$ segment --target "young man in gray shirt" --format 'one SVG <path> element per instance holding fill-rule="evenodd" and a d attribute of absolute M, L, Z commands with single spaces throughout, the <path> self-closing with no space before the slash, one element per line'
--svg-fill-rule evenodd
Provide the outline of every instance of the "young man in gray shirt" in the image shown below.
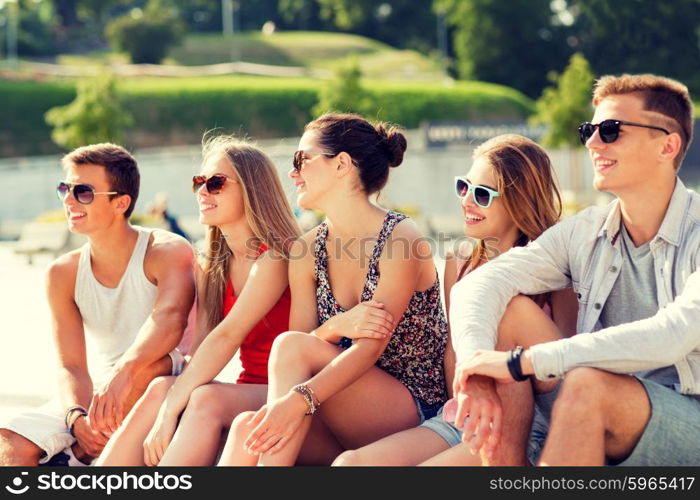
<path fill-rule="evenodd" d="M 578 130 L 593 162 L 595 188 L 617 196 L 607 207 L 591 207 L 551 228 L 527 247 L 515 249 L 469 275 L 452 288 L 451 327 L 458 358 L 454 387 L 459 404 L 455 422 L 463 430 L 467 447 L 486 458 L 526 452 L 520 444 L 501 440 L 502 429 L 533 407 L 499 398 L 497 387 L 518 381 L 524 395 L 535 393 L 539 416 L 532 433 L 549 430 L 537 463 L 544 465 L 700 465 L 700 320 L 700 195 L 685 188 L 676 175 L 692 137 L 692 104 L 686 87 L 678 82 L 651 74 L 601 78 L 594 89 L 592 123 L 583 123 Z M 526 295 L 534 295 L 572 286 L 579 300 L 576 336 L 564 339 L 551 320 Z"/>

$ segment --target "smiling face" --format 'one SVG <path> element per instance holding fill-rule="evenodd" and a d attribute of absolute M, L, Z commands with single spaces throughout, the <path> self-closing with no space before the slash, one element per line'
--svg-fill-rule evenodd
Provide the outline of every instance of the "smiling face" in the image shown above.
<path fill-rule="evenodd" d="M 638 127 L 622 125 L 617 140 L 611 143 L 602 142 L 598 129 L 586 143 L 594 168 L 594 187 L 598 190 L 607 191 L 617 195 L 641 186 L 657 184 L 660 178 L 669 174 L 668 170 L 659 159 L 668 136 L 661 131 Z M 644 111 L 642 99 L 632 94 L 611 95 L 602 99 L 596 109 L 591 123 L 597 124 L 606 119 L 612 119 L 656 126 L 663 126 L 654 112 Z"/>
<path fill-rule="evenodd" d="M 503 203 L 503 193 L 498 197 L 492 199 L 491 205 L 487 208 L 480 207 L 474 201 L 471 191 L 467 196 L 461 199 L 461 206 L 464 217 L 464 231 L 467 236 L 477 239 L 495 238 L 500 241 L 513 239 L 512 235 L 518 233 L 514 222 L 509 215 Z M 497 191 L 497 180 L 495 172 L 486 156 L 482 155 L 475 159 L 466 178 L 471 184 L 484 186 Z"/>
<path fill-rule="evenodd" d="M 79 203 L 74 197 L 72 192 L 66 196 L 63 203 L 70 231 L 81 234 L 87 234 L 106 229 L 118 222 L 127 222 L 123 215 L 128 206 L 128 196 L 112 196 L 104 194 L 96 194 L 93 201 L 87 205 Z M 108 192 L 113 190 L 104 166 L 87 164 L 85 165 L 68 165 L 65 170 L 66 174 L 65 181 L 70 184 L 86 184 L 92 186 L 96 192 Z"/>
<path fill-rule="evenodd" d="M 234 223 L 245 217 L 245 212 L 242 189 L 238 181 L 234 170 L 225 154 L 214 154 L 208 158 L 204 164 L 200 174 L 208 179 L 215 174 L 227 176 L 228 180 L 218 194 L 210 194 L 204 184 L 196 193 L 199 210 L 199 222 L 208 226 L 219 226 Z"/>
<path fill-rule="evenodd" d="M 297 171 L 293 168 L 288 174 L 295 184 L 297 197 L 297 203 L 301 208 L 308 209 L 319 208 L 322 199 L 332 188 L 335 179 L 334 157 L 328 157 L 318 153 L 327 153 L 320 144 L 317 131 L 310 130 L 304 133 L 299 143 L 298 149 L 304 152 L 301 169 Z"/>

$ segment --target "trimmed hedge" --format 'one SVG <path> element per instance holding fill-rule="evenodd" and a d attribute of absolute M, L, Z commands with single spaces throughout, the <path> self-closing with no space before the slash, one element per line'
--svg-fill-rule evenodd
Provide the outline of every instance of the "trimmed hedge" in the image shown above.
<path fill-rule="evenodd" d="M 318 100 L 318 91 L 325 82 L 315 80 L 228 76 L 224 77 L 170 79 L 132 79 L 123 81 L 120 90 L 124 106 L 133 114 L 136 126 L 127 132 L 127 146 L 131 148 L 199 143 L 204 131 L 219 127 L 229 132 L 260 138 L 299 136 L 305 123 L 312 119 L 311 110 Z M 448 87 L 437 84 L 410 84 L 366 81 L 365 86 L 377 95 L 381 107 L 372 118 L 390 121 L 408 128 L 418 127 L 423 120 L 464 120 L 511 121 L 526 118 L 533 110 L 533 102 L 512 88 L 477 82 L 461 82 Z M 44 113 L 53 106 L 66 104 L 75 98 L 75 86 L 70 83 L 0 81 L 0 109 L 4 118 L 0 121 L 0 157 L 57 153 L 61 150 L 51 142 L 49 126 L 44 122 Z"/>
<path fill-rule="evenodd" d="M 0 157 L 49 154 L 60 150 L 50 139 L 51 128 L 44 120 L 44 113 L 49 109 L 55 106 L 64 105 L 75 99 L 76 94 L 75 85 L 71 84 L 36 82 L 13 82 L 0 80 Z"/>

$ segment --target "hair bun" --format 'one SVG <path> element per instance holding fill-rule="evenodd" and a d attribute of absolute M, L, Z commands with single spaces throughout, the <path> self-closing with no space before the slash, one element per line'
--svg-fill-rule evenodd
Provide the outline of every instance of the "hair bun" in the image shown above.
<path fill-rule="evenodd" d="M 386 146 L 388 154 L 390 167 L 397 167 L 402 163 L 404 154 L 407 147 L 407 141 L 403 133 L 397 128 L 392 126 L 387 129 L 383 123 L 379 123 L 375 128 L 376 131 L 382 139 L 383 142 Z"/>

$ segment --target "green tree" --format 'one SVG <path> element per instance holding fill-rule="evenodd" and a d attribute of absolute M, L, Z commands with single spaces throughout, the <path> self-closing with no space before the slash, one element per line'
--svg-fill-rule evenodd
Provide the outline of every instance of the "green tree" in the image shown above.
<path fill-rule="evenodd" d="M 166 56 L 169 49 L 182 40 L 185 31 L 184 24 L 177 18 L 178 12 L 176 8 L 170 8 L 160 0 L 151 0 L 143 12 L 137 10 L 112 20 L 107 26 L 105 33 L 110 43 L 114 48 L 128 53 L 133 63 L 138 64 L 143 63 L 158 64 Z"/>
<path fill-rule="evenodd" d="M 576 130 L 580 123 L 589 120 L 592 112 L 591 97 L 594 77 L 588 62 L 582 54 L 576 53 L 571 58 L 568 66 L 561 75 L 552 75 L 553 86 L 546 88 L 536 103 L 536 113 L 531 119 L 532 124 L 543 124 L 548 128 L 542 140 L 544 145 L 556 147 L 564 145 L 572 147 L 581 146 Z"/>
<path fill-rule="evenodd" d="M 133 124 L 133 117 L 124 110 L 119 101 L 116 86 L 116 81 L 113 75 L 109 73 L 104 73 L 93 79 L 79 82 L 75 100 L 65 106 L 51 108 L 45 115 L 46 122 L 54 127 L 51 136 L 53 141 L 58 145 L 67 149 L 71 149 L 89 144 L 110 141 L 108 142 L 123 143 L 123 130 Z"/>
<path fill-rule="evenodd" d="M 457 62 L 457 70 L 460 77 L 503 84 L 513 87 L 532 97 L 536 97 L 547 84 L 546 75 L 553 70 L 559 70 L 564 66 L 570 50 L 564 40 L 565 28 L 557 25 L 553 21 L 554 14 L 548 0 L 435 0 L 435 8 L 446 12 L 448 24 L 453 27 L 453 48 Z"/>
<path fill-rule="evenodd" d="M 376 113 L 377 105 L 373 95 L 363 87 L 361 80 L 362 74 L 357 60 L 353 59 L 349 64 L 339 67 L 335 73 L 334 79 L 321 89 L 319 102 L 312 111 L 316 116 L 328 112 L 352 112 L 367 116 Z"/>
<path fill-rule="evenodd" d="M 410 48 L 427 52 L 437 45 L 436 24 L 436 16 L 432 9 L 432 1 L 424 0 L 386 0 L 382 1 L 370 0 L 280 0 L 278 6 L 285 20 L 301 19 L 305 29 L 335 29 L 358 34 L 379 40 L 396 47 Z"/>
<path fill-rule="evenodd" d="M 700 16 L 700 2 L 696 0 L 676 0 L 669 2 L 654 0 L 569 0 L 569 9 L 575 16 L 575 40 L 579 49 L 588 57 L 596 74 L 642 73 L 651 72 L 679 79 L 700 90 L 700 41 L 698 35 L 698 28 Z"/>

